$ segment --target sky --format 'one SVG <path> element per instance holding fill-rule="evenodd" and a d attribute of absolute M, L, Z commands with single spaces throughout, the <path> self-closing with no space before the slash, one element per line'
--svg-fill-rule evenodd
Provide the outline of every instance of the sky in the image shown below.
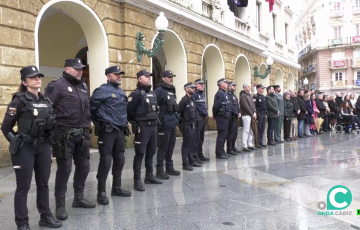
<path fill-rule="evenodd" d="M 304 8 L 305 3 L 310 1 L 308 0 L 283 0 L 283 2 L 285 5 L 289 5 L 292 12 L 294 13 L 293 17 L 294 23 L 299 18 Z"/>

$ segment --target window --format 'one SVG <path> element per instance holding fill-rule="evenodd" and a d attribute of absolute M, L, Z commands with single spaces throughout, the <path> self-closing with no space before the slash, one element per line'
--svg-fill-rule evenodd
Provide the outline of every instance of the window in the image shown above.
<path fill-rule="evenodd" d="M 334 37 L 335 39 L 340 38 L 341 38 L 341 27 L 334 27 Z"/>
<path fill-rule="evenodd" d="M 288 25 L 289 24 L 285 23 L 285 44 L 289 43 L 288 42 Z"/>
<path fill-rule="evenodd" d="M 360 80 L 360 71 L 357 71 L 357 78 L 355 79 Z"/>
<path fill-rule="evenodd" d="M 337 72 L 339 73 L 335 73 L 335 81 L 342 81 L 343 79 L 343 78 L 342 74 L 343 76 L 342 72 Z"/>
<path fill-rule="evenodd" d="M 258 3 L 257 1 L 256 6 L 256 24 L 258 28 L 259 33 L 260 31 L 260 20 L 261 10 L 260 12 L 261 3 Z"/>
<path fill-rule="evenodd" d="M 360 58 L 360 50 L 354 50 L 354 55 L 353 53 L 354 57 L 355 58 Z"/>
<path fill-rule="evenodd" d="M 332 59 L 335 60 L 339 60 L 344 59 L 344 52 L 335 52 L 333 53 L 332 54 Z"/>
<path fill-rule="evenodd" d="M 340 2 L 335 2 L 334 5 L 334 10 L 340 10 Z"/>
<path fill-rule="evenodd" d="M 355 0 L 355 7 L 360 7 L 360 0 Z"/>
<path fill-rule="evenodd" d="M 360 34 L 360 26 L 358 23 L 356 26 L 356 36 L 359 36 Z M 360 1 L 360 0 L 359 0 L 359 1 Z"/>
<path fill-rule="evenodd" d="M 276 21 L 277 16 L 274 14 L 272 15 L 273 19 L 273 34 L 275 41 L 276 39 L 276 23 L 277 19 Z"/>

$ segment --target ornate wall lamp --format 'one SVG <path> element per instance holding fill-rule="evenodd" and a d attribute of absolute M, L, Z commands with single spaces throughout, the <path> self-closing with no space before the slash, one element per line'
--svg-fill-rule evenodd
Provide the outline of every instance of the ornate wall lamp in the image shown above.
<path fill-rule="evenodd" d="M 137 58 L 140 63 L 142 60 L 142 55 L 146 55 L 151 58 L 155 56 L 158 51 L 160 47 L 160 46 L 164 44 L 164 36 L 168 26 L 168 21 L 163 12 L 160 12 L 160 13 L 155 22 L 155 25 L 159 33 L 157 37 L 156 37 L 152 48 L 150 49 L 146 49 L 143 41 L 145 37 L 141 31 L 137 31 L 137 41 L 136 45 L 137 51 Z"/>
<path fill-rule="evenodd" d="M 256 82 L 256 78 L 259 77 L 262 79 L 264 79 L 268 76 L 271 71 L 271 67 L 273 63 L 273 60 L 270 54 L 266 60 L 266 65 L 267 63 L 268 67 L 263 75 L 259 74 L 258 68 L 259 67 L 255 65 L 254 68 L 254 78 Z"/>

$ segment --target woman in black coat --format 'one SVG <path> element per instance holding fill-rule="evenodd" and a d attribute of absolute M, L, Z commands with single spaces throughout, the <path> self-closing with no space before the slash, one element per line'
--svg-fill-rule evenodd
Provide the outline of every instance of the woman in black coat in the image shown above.
<path fill-rule="evenodd" d="M 307 93 L 305 96 L 304 94 L 305 103 L 307 111 L 305 125 L 305 136 L 312 136 L 312 134 L 310 132 L 310 126 L 311 122 L 314 112 L 312 104 L 312 100 L 311 102 L 310 97 Z"/>
<path fill-rule="evenodd" d="M 328 105 L 330 109 L 330 112 L 335 114 L 335 116 L 330 119 L 330 122 L 331 130 L 334 131 L 334 128 L 337 123 L 337 121 L 339 114 L 339 109 L 337 103 L 336 104 L 334 96 L 330 96 L 328 101 Z"/>

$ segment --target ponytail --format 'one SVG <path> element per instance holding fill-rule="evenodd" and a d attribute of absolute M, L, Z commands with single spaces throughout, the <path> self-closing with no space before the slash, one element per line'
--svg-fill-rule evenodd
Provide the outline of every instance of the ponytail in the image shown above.
<path fill-rule="evenodd" d="M 24 82 L 21 82 L 18 89 L 18 92 L 26 92 L 27 88 L 23 83 Z"/>

